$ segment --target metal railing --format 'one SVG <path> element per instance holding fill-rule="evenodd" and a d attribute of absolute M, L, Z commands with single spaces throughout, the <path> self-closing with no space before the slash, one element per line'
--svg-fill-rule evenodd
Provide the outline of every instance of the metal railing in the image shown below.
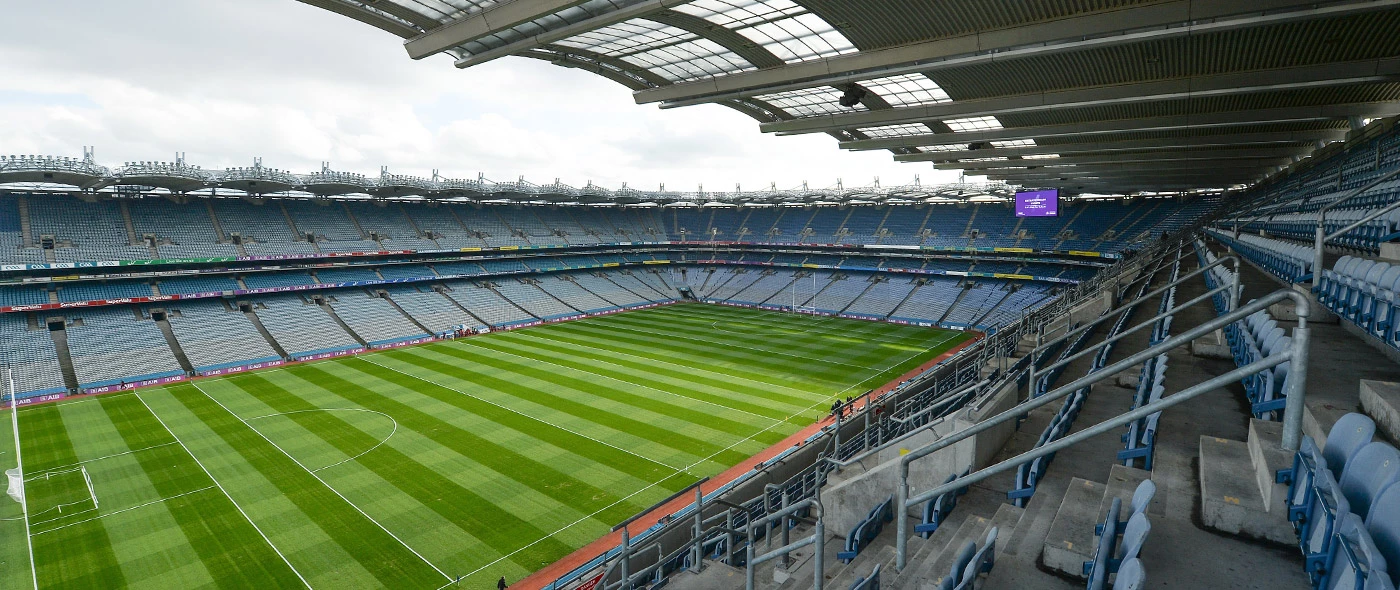
<path fill-rule="evenodd" d="M 1077 328 L 1054 340 L 1038 345 L 1031 353 L 1032 358 L 1039 351 L 1097 326 L 1128 311 L 1141 302 L 1159 295 L 1184 282 L 1228 261 L 1234 261 L 1235 273 L 1232 285 L 1221 286 L 1201 296 L 1179 305 L 1148 320 L 1123 331 L 1097 344 L 1040 369 L 1042 373 L 1073 361 L 1149 326 L 1155 321 L 1172 314 L 1177 310 L 1192 306 L 1221 292 L 1229 290 L 1232 304 L 1237 304 L 1240 291 L 1239 284 L 1240 259 L 1230 254 L 1174 280 L 1147 294 L 1143 295 L 1106 312 L 1099 317 Z M 1033 396 L 1037 368 L 1033 362 L 1028 386 Z M 1177 258 L 1174 262 L 1180 261 L 1184 256 L 1195 256 L 1193 252 Z"/>
<path fill-rule="evenodd" d="M 809 545 L 814 545 L 813 563 L 814 569 L 813 590 L 822 590 L 824 578 L 824 542 L 825 528 L 822 519 L 822 506 L 818 498 L 811 498 L 787 507 L 778 512 L 751 523 L 746 528 L 747 541 L 746 546 L 746 590 L 753 590 L 755 583 L 755 567 L 760 564 L 781 557 L 785 560 L 791 551 Z M 776 520 L 783 519 L 782 527 L 786 535 L 787 521 L 803 509 L 815 513 L 813 534 L 758 556 L 754 555 L 754 533 L 756 528 L 762 526 L 766 527 Z"/>
<path fill-rule="evenodd" d="M 1351 199 L 1393 177 L 1400 174 L 1400 167 L 1378 177 L 1367 184 L 1354 190 L 1347 196 L 1332 203 L 1318 211 L 1314 248 L 1314 260 L 1312 276 L 1312 288 L 1318 288 L 1323 271 L 1325 247 L 1326 242 L 1340 237 L 1348 232 L 1400 207 L 1400 199 L 1387 206 L 1370 213 L 1358 220 L 1330 234 L 1325 233 L 1325 217 L 1327 211 L 1347 200 Z"/>
<path fill-rule="evenodd" d="M 1285 288 L 1179 334 L 1084 377 L 1004 411 L 969 428 L 901 456 L 896 512 L 901 515 L 910 508 L 950 491 L 977 482 L 1035 459 L 1068 447 L 1094 436 L 1194 398 L 1216 388 L 1290 361 L 1291 373 L 1286 385 L 1282 445 L 1285 450 L 1297 450 L 1300 443 L 1310 338 L 1308 299 L 1300 293 Z M 911 498 L 909 494 L 909 465 L 915 461 L 1009 421 L 1085 387 L 1114 377 L 1118 373 L 1157 355 L 1190 343 L 1194 339 L 1242 319 L 1286 299 L 1292 300 L 1299 321 L 1292 334 L 1292 347 L 1288 350 L 1254 362 L 1108 420 L 1069 436 L 936 487 Z M 908 518 L 897 518 L 897 569 L 903 571 L 907 554 Z"/>

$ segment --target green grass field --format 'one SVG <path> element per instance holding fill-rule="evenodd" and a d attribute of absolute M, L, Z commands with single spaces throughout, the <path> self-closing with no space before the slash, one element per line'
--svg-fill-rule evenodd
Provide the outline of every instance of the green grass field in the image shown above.
<path fill-rule="evenodd" d="M 692 304 L 672 306 L 358 356 L 19 409 L 18 422 L 24 463 L 34 570 L 41 588 L 362 588 L 439 588 L 462 576 L 461 588 L 492 588 L 496 577 L 517 580 L 603 535 L 614 525 L 705 476 L 716 474 L 821 418 L 832 400 L 879 386 L 967 339 L 968 335 L 941 330 Z M 0 496 L 0 587 L 33 587 L 25 519 L 17 503 Z M 0 465 L 15 465 L 9 411 L 0 435 Z"/>

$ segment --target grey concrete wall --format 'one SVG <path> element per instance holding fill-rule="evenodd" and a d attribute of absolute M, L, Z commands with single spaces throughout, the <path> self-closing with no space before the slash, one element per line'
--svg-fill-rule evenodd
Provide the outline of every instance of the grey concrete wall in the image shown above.
<path fill-rule="evenodd" d="M 880 452 L 858 465 L 843 468 L 840 472 L 828 475 L 828 485 L 822 491 L 822 499 L 828 530 L 842 538 L 876 506 L 896 493 L 899 477 L 899 459 L 910 451 L 931 443 L 969 425 L 961 420 L 944 419 L 930 428 Z M 974 437 L 911 463 L 909 480 L 911 495 L 926 491 L 943 482 L 949 474 L 966 470 L 973 460 L 976 442 Z M 908 511 L 911 516 L 919 516 L 920 510 Z"/>

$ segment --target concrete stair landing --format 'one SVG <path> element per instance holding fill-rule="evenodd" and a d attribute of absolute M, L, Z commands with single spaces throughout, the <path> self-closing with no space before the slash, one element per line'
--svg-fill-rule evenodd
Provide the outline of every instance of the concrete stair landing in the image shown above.
<path fill-rule="evenodd" d="M 1200 437 L 1199 473 L 1201 489 L 1201 517 L 1203 526 L 1222 532 L 1286 544 L 1295 542 L 1296 536 L 1286 516 L 1286 509 L 1282 500 L 1287 490 L 1275 483 L 1273 473 L 1291 463 L 1291 455 L 1280 447 L 1282 424 L 1251 419 L 1248 442 L 1205 436 Z M 1251 473 L 1254 477 L 1240 477 Z"/>

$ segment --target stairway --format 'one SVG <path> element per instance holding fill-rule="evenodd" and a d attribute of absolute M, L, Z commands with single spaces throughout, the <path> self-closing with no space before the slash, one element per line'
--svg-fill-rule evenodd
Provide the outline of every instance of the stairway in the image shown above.
<path fill-rule="evenodd" d="M 251 321 L 258 331 L 277 354 L 283 358 L 290 360 L 291 356 L 276 340 L 263 324 L 252 307 L 250 305 L 243 313 Z"/>
<path fill-rule="evenodd" d="M 369 346 L 368 341 L 363 338 L 352 329 L 348 325 L 335 311 L 328 301 L 329 300 L 321 299 L 318 302 L 318 306 L 326 312 L 331 318 L 335 322 L 349 335 L 360 344 L 366 347 Z"/>
<path fill-rule="evenodd" d="M 188 374 L 193 374 L 195 369 L 181 346 L 168 321 L 167 316 L 162 316 L 162 318 L 157 320 L 153 319 L 156 324 L 165 338 L 181 368 Z"/>
<path fill-rule="evenodd" d="M 79 383 L 76 376 L 66 333 L 66 326 L 61 322 L 57 322 L 61 329 L 54 330 L 50 329 L 49 333 L 54 342 L 58 359 L 65 383 L 69 390 L 75 392 L 79 392 Z"/>
<path fill-rule="evenodd" d="M 224 243 L 229 239 L 227 234 L 224 231 L 212 203 L 212 199 L 205 200 L 205 206 L 216 234 L 216 243 Z M 242 252 L 241 246 L 239 249 Z"/>
<path fill-rule="evenodd" d="M 1222 532 L 1284 543 L 1295 543 L 1297 538 L 1287 515 L 1284 499 L 1287 493 L 1287 486 L 1275 483 L 1274 476 L 1277 470 L 1292 467 L 1292 454 L 1281 447 L 1282 423 L 1251 419 L 1247 442 L 1207 436 L 1200 436 L 1199 476 L 1201 496 L 1201 518 L 1203 526 Z M 1240 477 L 1252 473 L 1254 477 Z"/>
<path fill-rule="evenodd" d="M 369 234 L 364 229 L 360 223 L 348 206 L 348 203 L 342 201 L 341 205 L 345 212 L 347 217 L 360 235 L 360 239 L 365 240 L 369 240 Z"/>
<path fill-rule="evenodd" d="M 1152 478 L 1150 472 L 1114 464 L 1111 469 L 1107 483 L 1103 484 L 1075 477 L 1071 480 L 1044 540 L 1041 557 L 1043 565 L 1061 575 L 1083 578 L 1083 563 L 1092 559 L 1097 545 L 1094 533 L 1095 525 L 1102 522 L 1106 517 L 1113 499 L 1120 499 L 1125 507 L 1130 505 L 1133 493 L 1141 482 Z M 1148 514 L 1162 513 L 1149 505 Z M 1153 502 L 1160 503 L 1165 497 L 1156 497 Z"/>
<path fill-rule="evenodd" d="M 883 281 L 868 280 L 867 285 L 863 291 L 859 295 L 854 298 L 845 306 L 841 310 L 837 310 L 837 313 L 843 313 L 863 297 L 872 289 Z M 870 278 L 880 278 L 879 274 Z"/>
<path fill-rule="evenodd" d="M 442 290 L 446 287 L 439 286 L 433 290 L 481 325 L 486 326 L 491 326 L 491 324 L 483 319 Z"/>
<path fill-rule="evenodd" d="M 892 561 L 888 567 L 882 565 L 881 570 L 890 572 L 889 579 L 882 575 L 882 585 L 898 590 L 920 590 L 936 588 L 949 573 L 958 553 L 970 541 L 981 547 L 991 527 L 998 528 L 996 552 L 998 556 L 1005 552 L 1019 525 L 1025 510 L 1008 504 L 1001 504 L 991 519 L 980 516 L 968 514 L 959 527 L 942 526 L 926 540 L 917 537 L 910 539 L 908 548 L 911 552 L 904 572 L 895 573 Z M 885 584 L 884 579 L 892 580 Z"/>
<path fill-rule="evenodd" d="M 24 248 L 34 247 L 35 243 L 33 236 L 31 219 L 26 196 L 20 194 L 16 199 L 21 226 L 22 244 Z"/>
<path fill-rule="evenodd" d="M 426 334 L 434 334 L 434 331 L 423 324 L 411 315 L 389 296 L 387 292 L 383 292 L 382 297 L 403 316 Z"/>

